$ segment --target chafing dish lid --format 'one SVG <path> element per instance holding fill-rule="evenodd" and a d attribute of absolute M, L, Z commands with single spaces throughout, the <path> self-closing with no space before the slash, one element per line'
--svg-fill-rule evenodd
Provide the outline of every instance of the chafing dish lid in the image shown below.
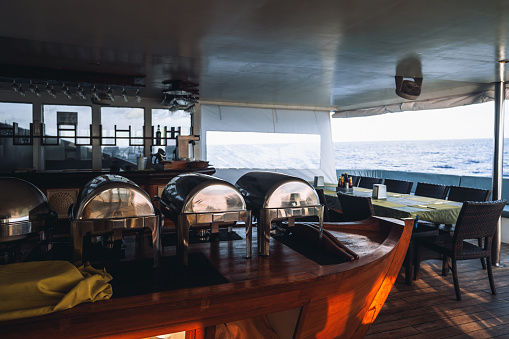
<path fill-rule="evenodd" d="M 184 213 L 199 213 L 222 212 L 246 210 L 246 206 L 243 198 L 239 191 L 231 184 L 224 180 L 207 175 L 196 173 L 190 173 L 188 174 L 182 174 L 175 177 L 167 184 L 162 194 L 161 200 L 166 204 L 171 211 L 177 214 Z"/>
<path fill-rule="evenodd" d="M 89 181 L 80 192 L 74 210 L 74 219 L 106 219 L 139 217 L 155 215 L 155 211 L 150 198 L 147 193 L 132 181 L 119 175 L 109 174 L 103 174 Z"/>
<path fill-rule="evenodd" d="M 315 206 L 320 205 L 318 196 L 314 188 L 307 182 L 300 178 L 280 173 L 259 171 L 247 173 L 238 179 L 235 185 L 239 190 L 243 196 L 249 209 L 272 208 L 298 207 Z"/>
<path fill-rule="evenodd" d="M 0 223 L 9 223 L 38 220 L 50 216 L 52 212 L 46 197 L 36 186 L 24 180 L 10 177 L 0 178 Z"/>

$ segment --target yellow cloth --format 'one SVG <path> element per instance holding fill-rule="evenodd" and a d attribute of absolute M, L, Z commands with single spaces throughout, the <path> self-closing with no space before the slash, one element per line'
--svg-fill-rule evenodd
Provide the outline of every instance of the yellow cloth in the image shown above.
<path fill-rule="evenodd" d="M 78 268 L 66 261 L 36 261 L 32 262 L 18 263 L 0 266 L 0 321 L 43 315 L 71 308 L 82 302 L 93 302 L 104 299 L 109 299 L 112 295 L 112 287 L 108 282 L 113 278 L 105 271 L 99 271 L 87 264 Z"/>

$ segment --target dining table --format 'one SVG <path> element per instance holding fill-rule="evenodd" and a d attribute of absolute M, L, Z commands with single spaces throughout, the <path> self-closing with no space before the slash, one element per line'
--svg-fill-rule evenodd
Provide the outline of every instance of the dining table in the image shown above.
<path fill-rule="evenodd" d="M 380 199 L 372 198 L 372 204 L 376 216 L 395 218 L 399 219 L 408 218 L 414 219 L 414 229 L 405 260 L 403 265 L 405 269 L 405 279 L 407 286 L 412 284 L 413 263 L 416 255 L 416 251 L 414 243 L 418 238 L 432 236 L 438 236 L 439 232 L 438 227 L 431 227 L 427 226 L 417 227 L 417 221 L 427 221 L 436 224 L 455 224 L 459 215 L 462 206 L 462 202 L 458 202 L 409 194 L 405 194 L 390 192 L 386 192 L 386 198 Z M 327 205 L 336 208 L 341 209 L 338 198 L 336 185 L 326 185 L 322 187 L 323 188 Z M 366 197 L 372 197 L 373 190 L 359 187 L 354 187 L 348 194 Z M 435 259 L 440 258 L 433 253 L 426 253 L 425 256 L 429 259 Z"/>
<path fill-rule="evenodd" d="M 404 194 L 391 192 L 387 192 L 387 197 L 383 199 L 378 199 L 372 198 L 372 204 L 376 216 L 388 217 L 400 219 L 405 218 L 411 218 L 417 220 L 427 221 L 438 224 L 455 224 L 462 206 L 461 202 L 452 201 L 408 194 Z M 328 206 L 341 209 L 337 195 L 336 187 L 331 185 L 323 187 Z M 372 189 L 368 189 L 359 187 L 354 187 L 351 193 L 346 193 L 357 196 L 372 197 Z"/>

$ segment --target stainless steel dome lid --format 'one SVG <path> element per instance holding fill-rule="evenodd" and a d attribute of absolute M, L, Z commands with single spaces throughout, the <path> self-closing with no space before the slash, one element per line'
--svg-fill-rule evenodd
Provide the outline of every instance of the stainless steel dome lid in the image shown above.
<path fill-rule="evenodd" d="M 89 181 L 81 190 L 73 210 L 73 219 L 107 219 L 128 218 L 155 215 L 154 207 L 148 194 L 136 184 L 130 180 L 119 175 L 111 174 L 103 174 Z"/>
<path fill-rule="evenodd" d="M 21 222 L 31 222 L 43 219 L 53 214 L 46 197 L 36 186 L 24 180 L 11 177 L 4 177 L 0 179 L 0 223 L 5 224 Z"/>
<path fill-rule="evenodd" d="M 242 196 L 235 186 L 224 180 L 208 175 L 195 173 L 177 175 L 167 184 L 162 194 L 161 199 L 163 205 L 169 209 L 169 211 L 176 215 L 183 213 L 207 213 L 237 211 L 246 210 L 246 205 Z M 163 213 L 168 212 L 163 209 Z"/>
<path fill-rule="evenodd" d="M 248 209 L 255 210 L 266 208 L 276 208 L 316 206 L 320 204 L 318 196 L 314 188 L 307 182 L 300 178 L 280 173 L 261 171 L 253 171 L 245 174 L 237 180 L 235 185 L 244 197 Z"/>

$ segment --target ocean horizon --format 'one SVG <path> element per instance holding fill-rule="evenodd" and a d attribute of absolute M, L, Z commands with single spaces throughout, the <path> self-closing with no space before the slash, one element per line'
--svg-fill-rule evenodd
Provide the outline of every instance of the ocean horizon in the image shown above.
<path fill-rule="evenodd" d="M 334 156 L 337 169 L 378 169 L 411 172 L 417 172 L 458 175 L 481 176 L 492 176 L 493 164 L 493 152 L 494 143 L 493 139 L 452 139 L 448 140 L 416 140 L 394 141 L 367 141 L 345 142 L 334 142 Z M 509 177 L 509 138 L 504 141 L 508 147 L 504 147 L 503 158 L 503 177 Z"/>
<path fill-rule="evenodd" d="M 422 140 L 333 142 L 334 152 L 335 168 L 343 170 L 391 170 L 396 171 L 491 177 L 493 165 L 493 139 L 451 139 L 449 140 Z M 259 168 L 263 169 L 282 168 L 311 169 L 320 167 L 320 158 L 315 156 L 320 150 L 319 143 L 272 144 L 231 144 L 207 145 L 207 159 L 217 168 Z M 504 148 L 503 175 L 509 177 L 509 144 Z"/>

